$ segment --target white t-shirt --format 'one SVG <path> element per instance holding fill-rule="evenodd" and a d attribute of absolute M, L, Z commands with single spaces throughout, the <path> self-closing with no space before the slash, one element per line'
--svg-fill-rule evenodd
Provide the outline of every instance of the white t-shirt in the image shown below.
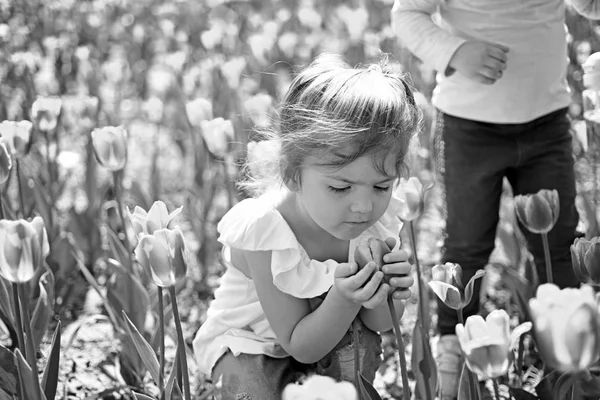
<path fill-rule="evenodd" d="M 424 62 L 437 70 L 437 84 L 432 97 L 433 105 L 445 113 L 462 118 L 492 123 L 524 123 L 569 105 L 571 98 L 566 78 L 568 63 L 564 0 L 396 0 L 392 12 L 392 26 L 400 41 L 412 52 Z M 489 86 L 469 79 L 457 72 L 446 76 L 445 72 L 452 55 L 468 38 L 501 44 L 509 48 L 507 55 L 507 68 L 500 79 Z M 600 3 L 596 0 L 570 0 L 576 10 L 589 17 L 600 18 Z M 436 13 L 440 16 L 437 25 L 431 17 Z"/>
<path fill-rule="evenodd" d="M 229 349 L 234 354 L 263 354 L 278 358 L 288 356 L 279 343 L 261 307 L 253 281 L 232 264 L 230 256 L 231 248 L 253 251 L 272 251 L 271 269 L 275 286 L 281 291 L 298 298 L 312 299 L 328 291 L 334 283 L 334 271 L 338 264 L 335 260 L 317 261 L 310 258 L 283 217 L 275 208 L 270 197 L 262 197 L 254 199 L 246 199 L 237 204 L 222 218 L 217 227 L 220 235 L 218 239 L 223 245 L 223 258 L 227 269 L 221 279 L 220 286 L 214 293 L 215 297 L 207 312 L 207 318 L 198 331 L 193 341 L 193 347 L 200 371 L 208 375 L 219 358 Z M 383 239 L 398 236 L 403 223 L 397 217 L 401 201 L 393 196 L 385 214 L 357 238 L 350 241 L 348 260 L 353 261 L 354 250 L 360 241 L 371 236 Z"/>

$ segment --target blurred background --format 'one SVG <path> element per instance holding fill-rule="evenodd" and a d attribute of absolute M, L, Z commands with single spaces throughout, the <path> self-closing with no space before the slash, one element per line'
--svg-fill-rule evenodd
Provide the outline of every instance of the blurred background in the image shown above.
<path fill-rule="evenodd" d="M 102 301 L 61 246 L 73 246 L 83 253 L 85 264 L 102 287 L 110 283 L 112 271 L 102 256 L 110 249 L 110 231 L 124 241 L 126 229 L 118 217 L 117 193 L 111 173 L 99 166 L 94 157 L 90 134 L 94 128 L 123 125 L 128 133 L 128 159 L 123 175 L 123 204 L 131 209 L 137 205 L 148 211 L 153 201 L 162 199 L 170 210 L 184 206 L 176 223 L 182 227 L 192 258 L 187 281 L 178 287 L 186 340 L 191 343 L 222 272 L 215 224 L 232 205 L 247 195 L 234 187 L 255 128 L 268 124 L 294 73 L 322 52 L 341 53 L 350 64 L 377 62 L 385 54 L 402 65 L 412 82 L 427 121 L 412 158 L 411 173 L 426 181 L 432 181 L 429 136 L 433 112 L 429 102 L 435 81 L 435 72 L 399 44 L 390 27 L 391 0 L 282 0 L 260 1 L 177 0 L 0 0 L 0 121 L 35 120 L 31 107 L 39 97 L 59 105 L 55 129 L 45 129 L 37 122 L 34 127 L 29 152 L 19 162 L 23 194 L 21 199 L 14 174 L 1 190 L 7 212 L 16 217 L 22 200 L 24 216 L 34 216 L 50 208 L 51 232 L 52 251 L 48 262 L 56 277 L 53 321 L 61 320 L 68 334 L 61 363 L 61 387 L 75 399 L 95 392 L 95 398 L 117 398 L 97 395 L 124 381 L 118 370 L 119 344 L 115 342 L 108 325 L 92 317 L 101 311 Z M 581 65 L 590 53 L 600 50 L 600 26 L 567 9 L 570 65 L 568 79 L 574 97 L 570 112 L 573 121 L 576 157 L 586 163 L 578 138 L 585 137 L 581 103 L 582 79 Z M 418 223 L 423 263 L 431 266 L 438 260 L 442 221 L 433 210 Z M 397 388 L 398 373 L 383 370 L 384 389 L 391 397 Z M 196 377 L 196 394 L 208 391 L 203 377 Z M 590 188 L 581 183 L 581 193 Z"/>

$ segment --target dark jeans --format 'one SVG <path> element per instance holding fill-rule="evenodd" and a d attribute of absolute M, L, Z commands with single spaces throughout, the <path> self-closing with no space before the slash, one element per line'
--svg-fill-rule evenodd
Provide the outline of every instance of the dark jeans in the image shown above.
<path fill-rule="evenodd" d="M 557 189 L 560 201 L 560 216 L 555 226 L 548 236 L 551 253 L 554 282 L 561 287 L 571 287 L 579 284 L 572 270 L 570 247 L 576 236 L 575 232 L 579 217 L 575 205 L 576 193 L 570 124 L 565 108 L 523 124 L 493 124 L 461 119 L 438 111 L 433 148 L 439 152 L 439 162 L 437 166 L 444 188 L 446 212 L 446 234 L 442 261 L 461 264 L 464 284 L 480 269 L 484 268 L 494 247 L 502 191 L 503 177 L 507 177 L 515 195 L 533 193 L 543 189 Z M 541 283 L 546 281 L 545 263 L 541 237 L 521 227 L 534 257 Z M 457 313 L 438 300 L 438 330 L 441 335 L 455 333 L 455 327 L 458 322 Z M 479 312 L 479 283 L 475 289 L 472 303 L 464 311 L 464 318 Z"/>

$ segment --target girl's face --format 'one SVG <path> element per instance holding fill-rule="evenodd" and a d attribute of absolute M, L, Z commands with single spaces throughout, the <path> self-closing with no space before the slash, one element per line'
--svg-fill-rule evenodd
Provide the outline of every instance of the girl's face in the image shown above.
<path fill-rule="evenodd" d="M 389 204 L 393 189 L 392 185 L 396 178 L 395 161 L 393 157 L 387 157 L 385 164 L 385 171 L 388 175 L 381 174 L 373 164 L 373 155 L 366 155 L 361 157 L 344 167 L 325 167 L 314 164 L 319 160 L 309 158 L 302 169 L 301 178 L 301 187 L 297 194 L 298 202 L 305 217 L 309 217 L 317 226 L 336 238 L 343 240 L 349 240 L 357 237 L 366 229 L 376 222 L 385 212 Z"/>

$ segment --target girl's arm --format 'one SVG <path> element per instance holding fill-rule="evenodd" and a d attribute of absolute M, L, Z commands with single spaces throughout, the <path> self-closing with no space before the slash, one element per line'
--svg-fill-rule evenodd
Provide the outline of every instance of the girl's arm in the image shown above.
<path fill-rule="evenodd" d="M 573 7 L 577 12 L 585 17 L 592 19 L 600 19 L 600 1 L 596 0 L 570 0 L 570 2 Z"/>
<path fill-rule="evenodd" d="M 384 332 L 393 328 L 393 326 L 387 301 L 374 309 L 361 308 L 359 315 L 362 321 L 370 330 L 377 332 Z M 394 300 L 395 308 L 398 319 L 402 317 L 405 307 L 404 300 Z"/>
<path fill-rule="evenodd" d="M 398 38 L 409 50 L 426 64 L 431 66 L 436 70 L 448 75 L 453 72 L 449 65 L 451 59 L 456 51 L 466 40 L 451 34 L 434 23 L 432 16 L 437 10 L 440 0 L 395 0 L 391 13 L 392 28 Z"/>
<path fill-rule="evenodd" d="M 336 279 L 344 279 L 344 284 L 333 286 L 322 303 L 315 311 L 311 310 L 308 300 L 296 298 L 279 290 L 273 283 L 271 268 L 271 251 L 244 251 L 232 249 L 232 258 L 240 259 L 242 254 L 256 288 L 259 300 L 269 323 L 284 350 L 298 361 L 309 364 L 320 360 L 337 345 L 357 315 L 361 307 L 360 300 L 365 301 L 373 296 L 379 286 L 379 280 L 371 278 L 369 282 L 365 284 L 374 271 L 365 268 L 358 272 L 355 264 L 340 264 L 336 270 Z M 354 290 L 356 301 L 348 300 L 348 287 Z"/>

